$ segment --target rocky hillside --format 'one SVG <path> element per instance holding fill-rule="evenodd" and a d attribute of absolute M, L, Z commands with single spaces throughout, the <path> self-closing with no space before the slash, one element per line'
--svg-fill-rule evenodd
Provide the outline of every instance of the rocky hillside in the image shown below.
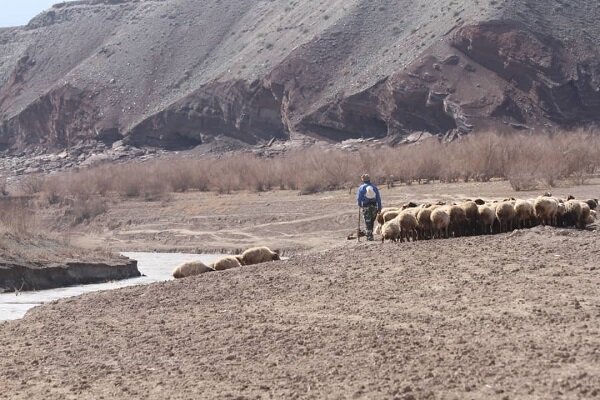
<path fill-rule="evenodd" d="M 594 124 L 600 117 L 600 24 L 600 2 L 589 0 L 333 0 L 323 1 L 268 0 L 86 0 L 58 4 L 23 27 L 0 29 L 0 149 L 61 148 L 92 138 L 109 144 L 120 139 L 132 145 L 183 149 L 223 135 L 254 144 L 262 140 L 313 137 L 337 140 L 362 137 L 404 136 L 419 131 L 452 136 L 488 129 L 537 129 Z"/>

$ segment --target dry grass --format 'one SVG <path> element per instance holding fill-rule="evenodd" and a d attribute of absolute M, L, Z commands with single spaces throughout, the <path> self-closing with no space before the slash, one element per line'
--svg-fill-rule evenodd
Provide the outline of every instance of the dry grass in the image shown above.
<path fill-rule="evenodd" d="M 452 143 L 444 143 L 433 140 L 410 146 L 371 148 L 353 152 L 315 147 L 291 152 L 272 158 L 262 158 L 252 155 L 239 153 L 218 158 L 166 160 L 124 165 L 107 165 L 46 179 L 43 191 L 48 203 L 55 203 L 67 198 L 87 201 L 93 196 L 115 193 L 125 197 L 140 197 L 149 200 L 159 199 L 167 193 L 193 190 L 226 193 L 239 190 L 266 191 L 274 188 L 300 191 L 305 194 L 354 186 L 362 173 L 369 172 L 376 182 L 391 184 L 397 182 L 408 184 L 436 181 L 450 182 L 463 181 L 488 181 L 494 178 L 509 180 L 514 190 L 519 191 L 542 187 L 552 187 L 560 180 L 571 179 L 577 184 L 585 183 L 586 179 L 596 174 L 600 165 L 600 141 L 598 135 L 582 132 L 551 135 L 512 135 L 486 134 L 474 135 Z M 37 189 L 37 181 L 32 181 L 27 184 Z"/>
<path fill-rule="evenodd" d="M 7 232 L 19 236 L 23 236 L 33 232 L 36 226 L 32 203 L 33 201 L 30 197 L 24 196 L 22 197 L 0 197 L 0 232 Z"/>

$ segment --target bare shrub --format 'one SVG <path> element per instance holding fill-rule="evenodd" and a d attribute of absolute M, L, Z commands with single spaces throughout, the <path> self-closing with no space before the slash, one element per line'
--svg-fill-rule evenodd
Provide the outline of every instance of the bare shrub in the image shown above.
<path fill-rule="evenodd" d="M 43 176 L 39 174 L 32 174 L 26 176 L 21 180 L 20 185 L 21 191 L 26 195 L 33 195 L 41 192 L 43 188 L 44 180 Z"/>
<path fill-rule="evenodd" d="M 0 176 L 0 196 L 7 196 L 9 195 L 8 188 L 7 178 L 3 176 Z"/>
<path fill-rule="evenodd" d="M 0 229 L 16 235 L 22 235 L 30 233 L 35 229 L 34 218 L 34 214 L 31 207 L 31 197 L 2 197 L 0 200 Z"/>
<path fill-rule="evenodd" d="M 76 200 L 68 207 L 65 213 L 65 216 L 70 219 L 72 225 L 77 225 L 89 222 L 98 216 L 108 212 L 108 207 L 106 202 L 100 199 L 86 199 L 84 200 Z"/>
<path fill-rule="evenodd" d="M 356 151 L 317 147 L 295 150 L 273 157 L 263 157 L 246 153 L 236 153 L 222 156 L 191 159 L 164 160 L 133 164 L 101 166 L 71 174 L 61 175 L 54 184 L 45 183 L 49 199 L 55 201 L 57 197 L 85 200 L 111 192 L 127 197 L 143 198 L 149 200 L 161 199 L 166 193 L 196 190 L 229 193 L 240 190 L 248 190 L 258 192 L 279 189 L 298 190 L 303 194 L 354 187 L 362 173 L 369 173 L 375 183 L 393 186 L 395 178 L 402 183 L 441 181 L 449 182 L 466 181 L 488 181 L 493 178 L 508 179 L 515 190 L 531 190 L 541 185 L 554 186 L 558 181 L 570 178 L 580 184 L 597 172 L 600 165 L 600 142 L 597 135 L 582 131 L 548 135 L 520 134 L 504 135 L 492 133 L 475 134 L 451 143 L 430 139 L 418 144 L 394 147 L 366 148 Z"/>

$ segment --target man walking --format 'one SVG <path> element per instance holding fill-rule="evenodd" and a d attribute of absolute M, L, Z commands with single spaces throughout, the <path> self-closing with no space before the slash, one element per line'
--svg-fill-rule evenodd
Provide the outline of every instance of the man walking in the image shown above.
<path fill-rule="evenodd" d="M 377 214 L 381 211 L 382 207 L 381 197 L 378 188 L 370 182 L 370 177 L 367 173 L 361 176 L 363 184 L 359 188 L 357 194 L 357 199 L 358 205 L 362 210 L 366 226 L 366 234 L 368 242 L 374 240 L 373 234 L 374 224 Z"/>

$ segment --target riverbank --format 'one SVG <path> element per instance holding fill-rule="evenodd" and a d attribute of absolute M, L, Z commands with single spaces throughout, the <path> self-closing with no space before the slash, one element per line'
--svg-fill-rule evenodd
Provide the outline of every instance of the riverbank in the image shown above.
<path fill-rule="evenodd" d="M 97 283 L 131 278 L 141 276 L 136 261 L 102 250 L 81 249 L 59 240 L 45 236 L 21 233 L 0 232 L 0 293 L 50 289 L 74 285 Z"/>
<path fill-rule="evenodd" d="M 501 235 L 393 244 L 343 242 L 323 252 L 295 256 L 290 260 L 242 268 L 170 282 L 90 294 L 32 309 L 22 320 L 0 324 L 0 379 L 2 399 L 57 398 L 185 399 L 194 398 L 461 398 L 484 399 L 529 398 L 589 398 L 600 394 L 600 349 L 599 232 L 540 227 Z"/>

